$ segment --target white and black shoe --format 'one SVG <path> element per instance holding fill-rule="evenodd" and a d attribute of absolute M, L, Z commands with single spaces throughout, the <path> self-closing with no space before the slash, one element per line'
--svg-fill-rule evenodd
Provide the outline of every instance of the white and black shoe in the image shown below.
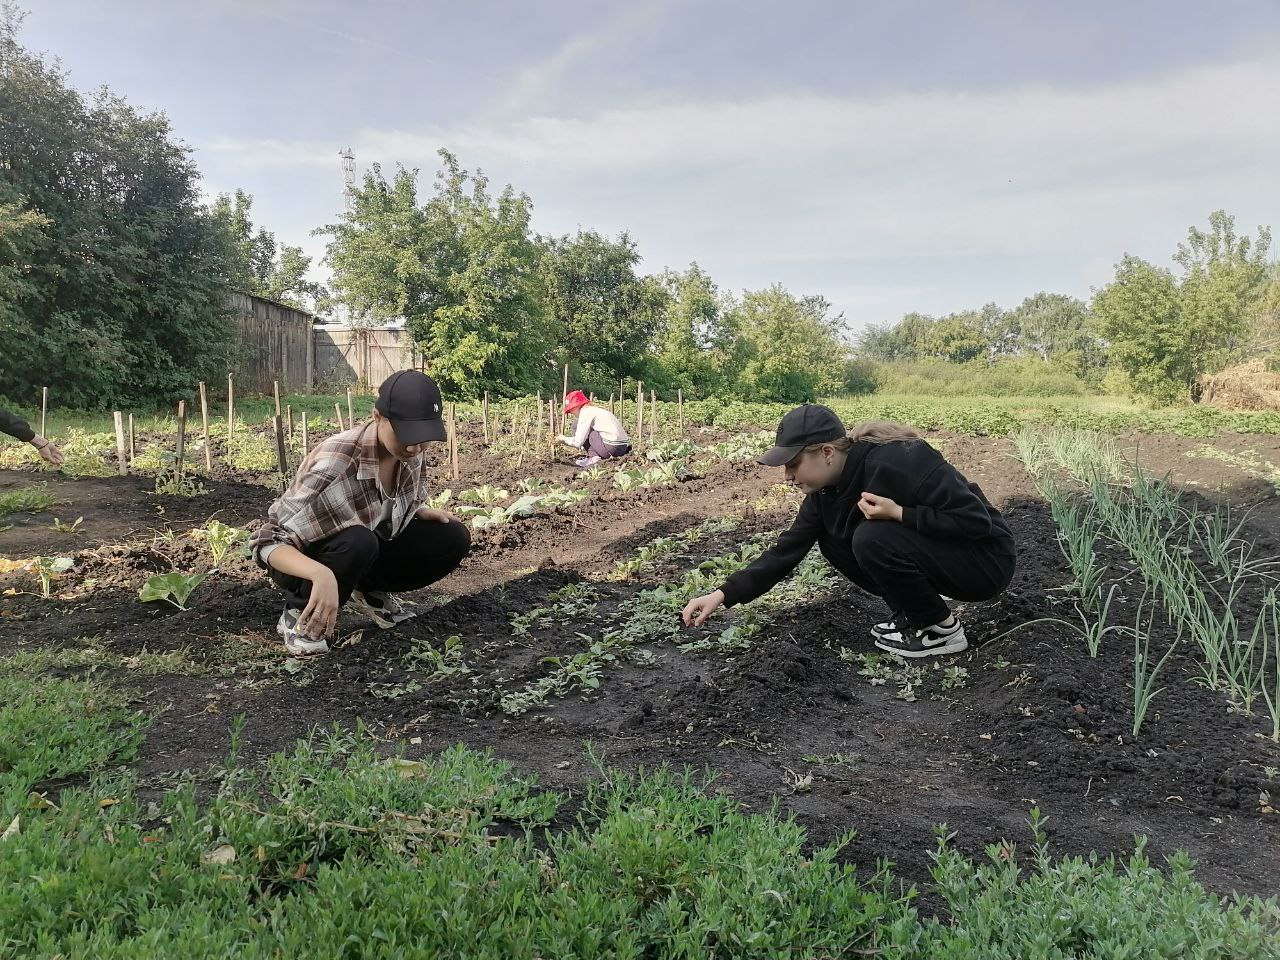
<path fill-rule="evenodd" d="M 876 624 L 870 629 L 874 639 L 879 639 L 885 636 L 898 633 L 900 629 L 898 623 L 898 616 Z M 903 621 L 903 626 L 906 626 L 905 621 Z"/>
<path fill-rule="evenodd" d="M 904 623 L 900 629 L 876 637 L 875 647 L 905 657 L 916 658 L 957 653 L 967 649 L 968 644 L 964 629 L 959 620 L 953 615 L 941 623 L 921 629 L 912 628 Z"/>
<path fill-rule="evenodd" d="M 351 594 L 346 608 L 367 616 L 383 629 L 388 629 L 417 615 L 413 612 L 406 610 L 402 603 L 394 596 L 379 591 L 354 589 Z"/>
<path fill-rule="evenodd" d="M 281 637 L 288 653 L 295 656 L 312 656 L 329 654 L 329 645 L 325 638 L 311 636 L 298 628 L 298 621 L 302 610 L 287 607 L 282 613 L 277 625 L 277 632 Z"/>

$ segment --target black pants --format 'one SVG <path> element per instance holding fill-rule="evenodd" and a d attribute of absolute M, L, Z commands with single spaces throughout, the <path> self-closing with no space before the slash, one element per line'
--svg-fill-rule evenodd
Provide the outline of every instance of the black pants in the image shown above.
<path fill-rule="evenodd" d="M 382 540 L 368 527 L 352 527 L 306 547 L 303 553 L 333 570 L 338 586 L 340 604 L 345 604 L 355 588 L 393 593 L 416 590 L 441 579 L 458 567 L 470 548 L 470 533 L 465 525 L 457 521 L 445 523 L 414 518 L 400 535 L 391 540 Z M 311 581 L 276 571 L 268 566 L 269 575 L 286 591 L 286 607 L 301 609 L 309 602 Z"/>
<path fill-rule="evenodd" d="M 866 520 L 857 525 L 851 541 L 822 537 L 818 547 L 833 566 L 860 587 L 883 598 L 896 616 L 900 616 L 914 627 L 923 628 L 946 620 L 951 613 L 941 595 L 964 601 L 987 601 L 1002 592 L 1011 581 L 1016 565 L 1013 542 L 1006 538 L 982 540 L 932 538 L 891 520 Z"/>

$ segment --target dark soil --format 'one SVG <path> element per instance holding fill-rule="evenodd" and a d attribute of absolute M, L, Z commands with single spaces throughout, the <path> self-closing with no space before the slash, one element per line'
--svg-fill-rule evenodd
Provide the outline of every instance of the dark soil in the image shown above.
<path fill-rule="evenodd" d="M 0 615 L 0 655 L 37 646 L 71 647 L 91 638 L 123 658 L 185 649 L 187 666 L 181 673 L 147 676 L 125 664 L 114 674 L 156 718 L 135 767 L 144 785 L 157 789 L 181 770 L 209 779 L 228 752 L 231 720 L 244 714 L 244 753 L 254 759 L 286 747 L 316 725 L 364 723 L 414 756 L 459 742 L 492 750 L 552 788 L 574 792 L 597 774 L 585 747 L 617 766 L 689 765 L 714 770 L 718 785 L 758 811 L 775 804 L 804 823 L 816 843 L 858 831 L 845 856 L 866 867 L 887 856 L 909 882 L 926 878 L 936 825 L 945 822 L 969 852 L 1002 839 L 1024 842 L 1033 805 L 1048 815 L 1050 839 L 1058 853 L 1125 852 L 1139 833 L 1156 859 L 1185 848 L 1199 861 L 1199 877 L 1214 890 L 1272 894 L 1280 817 L 1263 812 L 1262 793 L 1280 797 L 1280 752 L 1261 719 L 1228 713 L 1224 697 L 1192 682 L 1195 663 L 1174 656 L 1140 737 L 1131 736 L 1132 651 L 1113 639 L 1096 660 L 1063 628 L 1042 623 L 1003 637 L 1016 625 L 1044 616 L 1075 617 L 1051 518 L 1004 440 L 941 435 L 932 439 L 1005 512 L 1020 542 L 1019 574 L 1003 597 L 960 610 L 975 646 L 946 664 L 927 663 L 913 700 L 898 699 L 896 684 L 872 685 L 851 656 L 874 652 L 867 630 L 885 614 L 881 603 L 845 582 L 819 599 L 776 612 L 745 652 L 693 654 L 666 642 L 650 644 L 652 665 L 610 664 L 597 691 L 572 694 L 515 717 L 496 709 L 497 699 L 551 670 L 544 658 L 581 652 L 618 604 L 789 520 L 791 502 L 769 495 L 779 472 L 746 464 L 721 464 L 674 488 L 622 495 L 605 478 L 589 484 L 596 496 L 581 505 L 476 535 L 474 553 L 454 576 L 414 597 L 420 616 L 389 632 L 351 615 L 344 618 L 342 642 L 329 657 L 304 663 L 287 660 L 274 633 L 279 593 L 246 558 L 230 562 L 197 589 L 187 611 L 137 601 L 136 590 L 151 572 L 208 570 L 208 552 L 185 533 L 213 516 L 246 525 L 262 515 L 275 493 L 268 486 L 206 479 L 209 494 L 191 499 L 154 496 L 149 478 L 71 480 L 50 474 L 0 472 L 0 491 L 41 479 L 68 504 L 55 515 L 86 518 L 76 536 L 49 531 L 50 516 L 10 517 L 0 543 L 4 556 L 75 555 L 77 565 L 47 602 L 35 595 L 29 574 L 0 576 Z M 648 542 L 724 514 L 743 518 L 738 532 L 711 536 L 664 565 L 630 579 L 596 582 L 596 613 L 512 637 L 510 618 L 544 604 L 549 593 L 571 582 L 600 576 Z M 569 482 L 575 471 L 564 463 L 476 455 L 457 488 L 530 476 Z M 436 678 L 408 655 L 457 634 L 470 673 Z M 1263 550 L 1274 551 L 1273 492 L 1257 503 L 1251 529 Z M 1187 471 L 1226 469 L 1225 463 L 1181 456 L 1179 440 L 1163 455 Z M 1258 438 L 1229 435 L 1212 441 L 1223 449 L 1248 450 Z M 962 684 L 947 688 L 944 666 L 968 670 Z M 1164 450 L 1166 438 L 1145 436 L 1141 454 Z M 1229 498 L 1229 484 L 1194 488 Z M 1133 615 L 1130 601 L 1120 601 L 1120 619 Z M 1126 572 L 1116 551 L 1114 575 Z"/>

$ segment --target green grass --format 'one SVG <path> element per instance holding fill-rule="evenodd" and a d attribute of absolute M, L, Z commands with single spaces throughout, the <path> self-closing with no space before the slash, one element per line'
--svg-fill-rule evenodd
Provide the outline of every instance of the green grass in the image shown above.
<path fill-rule="evenodd" d="M 0 519 L 14 513 L 36 513 L 43 512 L 62 501 L 46 491 L 44 483 L 11 491 L 0 493 Z"/>
<path fill-rule="evenodd" d="M 148 808 L 125 779 L 102 779 L 59 796 L 57 806 L 28 810 L 0 856 L 0 956 L 62 956 L 67 958 L 242 957 L 693 958 L 868 956 L 897 958 L 1276 957 L 1280 914 L 1273 902 L 1226 902 L 1204 892 L 1180 856 L 1161 872 L 1138 851 L 1126 861 L 1049 858 L 1036 822 L 1029 857 L 1018 857 L 1009 843 L 992 848 L 988 862 L 972 862 L 940 839 L 931 891 L 942 896 L 952 920 L 920 917 L 885 863 L 868 876 L 839 861 L 843 840 L 812 849 L 801 826 L 772 812 L 752 816 L 688 771 L 605 772 L 587 788 L 571 825 L 543 833 L 564 802 L 490 757 L 458 746 L 423 762 L 383 758 L 369 738 L 334 731 L 317 735 L 252 771 L 233 765 L 210 803 L 199 806 L 189 785 L 172 789 Z"/>
<path fill-rule="evenodd" d="M 0 776 L 0 818 L 5 826 L 27 806 L 27 793 L 41 783 L 85 775 L 131 758 L 141 739 L 143 717 L 128 709 L 125 696 L 97 682 L 24 675 L 6 660 L 0 660 Z"/>

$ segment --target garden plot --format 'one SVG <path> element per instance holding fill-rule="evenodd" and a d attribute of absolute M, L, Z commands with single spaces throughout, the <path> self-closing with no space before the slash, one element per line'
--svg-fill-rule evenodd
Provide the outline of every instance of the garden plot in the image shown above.
<path fill-rule="evenodd" d="M 947 434 L 933 439 L 1006 512 L 1022 547 L 1018 576 L 1003 598 L 961 611 L 976 647 L 947 663 L 903 665 L 877 654 L 867 632 L 884 607 L 830 574 L 816 557 L 786 588 L 691 632 L 676 626 L 678 608 L 766 545 L 794 512 L 794 498 L 776 488 L 778 474 L 745 460 L 756 440 L 689 432 L 695 449 L 582 474 L 564 465 L 515 463 L 515 452 L 471 458 L 456 483 L 439 462 L 435 491 L 453 490 L 447 506 L 471 506 L 476 550 L 457 575 L 413 597 L 419 617 L 390 632 L 344 616 L 341 643 L 325 660 L 285 658 L 274 633 L 278 593 L 234 547 L 214 563 L 210 519 L 242 528 L 261 516 L 274 495 L 269 486 L 200 476 L 206 492 L 193 498 L 153 493 L 148 478 L 63 480 L 52 474 L 4 473 L 5 490 L 44 481 L 65 522 L 85 517 L 74 533 L 54 531 L 51 511 L 11 515 L 0 546 L 10 560 L 70 556 L 74 567 L 53 577 L 47 601 L 32 570 L 14 568 L 1 583 L 0 655 L 26 657 L 25 669 L 67 677 L 92 672 L 156 715 L 132 763 L 145 787 L 166 784 L 177 769 L 214 779 L 242 715 L 237 748 L 249 760 L 286 748 L 315 725 L 363 723 L 417 757 L 459 742 L 493 751 L 550 788 L 577 791 L 598 776 L 595 762 L 625 767 L 689 764 L 716 772 L 716 786 L 757 811 L 777 802 L 821 844 L 858 831 L 839 856 L 869 867 L 888 856 L 907 881 L 926 879 L 936 824 L 946 821 L 962 850 L 1025 837 L 1032 805 L 1048 814 L 1048 843 L 1055 852 L 1121 851 L 1143 833 L 1156 860 L 1180 848 L 1190 850 L 1210 888 L 1268 893 L 1279 829 L 1271 800 L 1280 793 L 1280 755 L 1259 693 L 1248 713 L 1202 676 L 1206 666 L 1191 642 L 1175 646 L 1154 677 L 1145 717 L 1134 733 L 1134 642 L 1126 633 L 1103 634 L 1096 655 L 1073 627 L 1040 619 L 1098 620 L 1057 540 L 1063 507 L 1040 493 L 1009 441 Z M 1164 620 L 1164 600 L 1135 587 L 1141 569 L 1123 545 L 1097 536 L 1097 587 L 1119 582 L 1106 623 L 1131 628 L 1139 614 L 1150 621 L 1148 659 L 1163 658 L 1177 629 Z M 175 573 L 203 578 L 180 603 L 138 598 L 150 578 Z M 1252 524 L 1241 529 L 1259 558 L 1277 554 L 1273 531 Z M 642 484 L 619 480 L 677 461 L 687 472 Z"/>

